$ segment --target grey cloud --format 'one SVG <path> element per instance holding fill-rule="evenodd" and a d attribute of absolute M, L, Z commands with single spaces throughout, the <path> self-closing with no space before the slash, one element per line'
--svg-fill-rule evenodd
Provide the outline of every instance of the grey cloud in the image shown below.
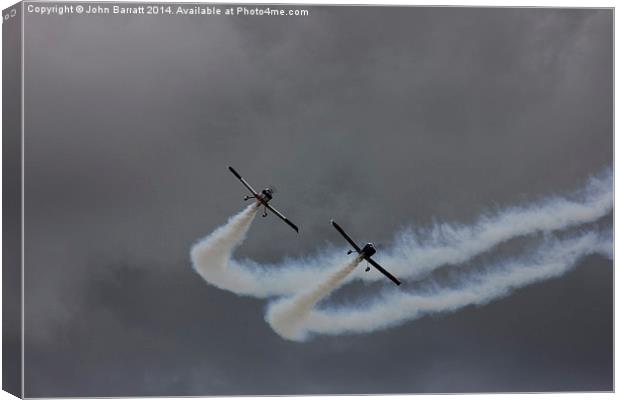
<path fill-rule="evenodd" d="M 233 164 L 256 186 L 274 185 L 279 189 L 274 204 L 302 227 L 298 238 L 274 218 L 256 221 L 238 256 L 267 261 L 307 254 L 328 244 L 342 244 L 327 222 L 335 217 L 360 240 L 390 241 L 396 229 L 439 221 L 470 222 L 487 210 L 577 189 L 588 176 L 612 165 L 612 10 L 440 8 L 312 7 L 310 18 L 251 18 L 27 17 L 25 67 L 26 137 L 26 395 L 35 396 L 177 395 L 582 390 L 611 390 L 611 263 L 591 256 L 566 278 L 530 287 L 498 303 L 419 321 L 373 335 L 324 338 L 303 345 L 281 341 L 262 319 L 264 303 L 209 288 L 189 267 L 189 246 L 242 207 L 243 189 L 225 168 Z"/>

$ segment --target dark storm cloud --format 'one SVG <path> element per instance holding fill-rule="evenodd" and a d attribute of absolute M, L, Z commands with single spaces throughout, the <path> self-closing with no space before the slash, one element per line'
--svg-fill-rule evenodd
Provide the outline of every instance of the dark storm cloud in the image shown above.
<path fill-rule="evenodd" d="M 566 278 L 522 290 L 514 296 L 484 307 L 432 318 L 371 335 L 320 339 L 301 345 L 280 340 L 262 319 L 263 303 L 209 288 L 189 267 L 189 246 L 242 207 L 243 189 L 226 170 L 228 163 L 237 167 L 255 186 L 276 185 L 278 207 L 302 227 L 302 236 L 292 237 L 288 228 L 273 218 L 257 221 L 239 255 L 259 260 L 278 260 L 287 255 L 303 255 L 329 242 L 341 244 L 327 222 L 334 216 L 360 240 L 389 241 L 397 228 L 436 220 L 469 222 L 486 210 L 577 189 L 588 176 L 612 165 L 612 12 L 603 10 L 316 7 L 308 18 L 256 18 L 27 16 L 25 59 L 26 145 L 26 391 L 29 396 L 105 395 L 258 394 L 611 389 L 611 263 L 592 256 Z"/>

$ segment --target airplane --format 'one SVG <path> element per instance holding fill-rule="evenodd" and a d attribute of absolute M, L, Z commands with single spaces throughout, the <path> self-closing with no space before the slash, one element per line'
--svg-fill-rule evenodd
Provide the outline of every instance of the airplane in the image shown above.
<path fill-rule="evenodd" d="M 298 233 L 299 231 L 298 227 L 282 214 L 270 205 L 268 203 L 272 200 L 274 192 L 273 188 L 268 187 L 262 190 L 260 194 L 254 190 L 244 178 L 234 169 L 229 165 L 228 168 L 241 182 L 252 194 L 251 196 L 244 196 L 244 202 L 252 198 L 256 199 L 256 207 L 258 208 L 262 206 L 264 207 L 262 217 L 267 217 L 267 208 L 291 227 Z"/>
<path fill-rule="evenodd" d="M 363 248 L 360 248 L 344 231 L 333 219 L 331 222 L 334 227 L 347 241 L 355 250 L 361 258 L 365 260 L 374 267 L 381 273 L 397 285 L 400 285 L 401 283 L 397 278 L 392 275 L 370 257 L 376 253 L 376 249 L 373 243 L 366 243 Z M 353 250 L 349 250 L 346 254 L 350 254 L 354 252 Z M 371 269 L 368 267 L 364 270 L 367 272 Z"/>

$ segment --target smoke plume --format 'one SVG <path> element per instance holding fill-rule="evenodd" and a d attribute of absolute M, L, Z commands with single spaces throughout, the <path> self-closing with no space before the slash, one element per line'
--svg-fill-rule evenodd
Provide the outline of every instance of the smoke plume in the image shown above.
<path fill-rule="evenodd" d="M 324 334 L 363 333 L 401 324 L 432 313 L 453 312 L 470 305 L 481 305 L 506 296 L 518 289 L 528 285 L 562 275 L 573 268 L 582 257 L 597 253 L 611 258 L 612 241 L 611 232 L 601 233 L 588 232 L 573 238 L 554 241 L 541 246 L 538 250 L 522 259 L 502 261 L 485 269 L 493 272 L 473 274 L 461 280 L 455 287 L 441 288 L 433 288 L 422 293 L 397 292 L 393 291 L 380 297 L 363 307 L 345 307 L 326 310 L 313 310 L 306 319 L 303 327 L 298 327 L 299 330 Z"/>
<path fill-rule="evenodd" d="M 293 340 L 301 340 L 305 339 L 307 329 L 304 323 L 307 315 L 318 302 L 326 297 L 340 286 L 344 278 L 354 270 L 362 260 L 360 257 L 356 257 L 342 268 L 338 269 L 324 281 L 309 290 L 298 295 L 290 299 L 284 299 L 270 306 L 267 314 L 266 319 L 275 331 L 283 337 Z"/>
<path fill-rule="evenodd" d="M 374 270 L 364 275 L 354 270 L 361 260 L 346 255 L 343 248 L 326 250 L 300 259 L 286 259 L 276 264 L 260 264 L 250 260 L 237 261 L 233 257 L 233 252 L 244 240 L 258 210 L 253 203 L 193 246 L 191 256 L 194 268 L 210 285 L 242 295 L 263 298 L 276 298 L 268 307 L 266 320 L 279 335 L 290 340 L 305 340 L 312 334 L 363 333 L 401 324 L 431 313 L 452 312 L 470 305 L 481 305 L 509 294 L 516 289 L 547 279 L 560 276 L 575 266 L 581 258 L 596 253 L 612 258 L 613 238 L 610 230 L 591 226 L 611 212 L 613 205 L 612 176 L 610 170 L 588 181 L 583 189 L 564 197 L 552 196 L 526 205 L 506 208 L 482 217 L 470 224 L 439 224 L 426 228 L 409 229 L 396 234 L 392 246 L 372 257 L 407 283 L 417 283 L 415 292 L 407 288 L 407 284 L 397 288 L 387 282 L 383 289 L 369 288 L 371 300 L 363 303 L 344 306 L 331 305 L 318 309 L 317 304 L 339 288 L 355 280 L 385 281 L 384 277 Z M 526 246 L 519 255 L 501 255 L 494 261 L 486 261 L 472 272 L 468 266 L 503 243 L 518 238 L 534 237 L 542 233 L 546 238 L 538 247 Z M 441 267 L 463 272 L 458 280 L 445 285 L 424 285 L 425 279 Z M 579 233 L 567 232 L 579 228 Z"/>

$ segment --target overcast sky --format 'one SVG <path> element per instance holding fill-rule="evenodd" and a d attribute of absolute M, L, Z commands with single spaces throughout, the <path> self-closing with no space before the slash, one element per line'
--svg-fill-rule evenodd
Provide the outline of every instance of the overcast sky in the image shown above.
<path fill-rule="evenodd" d="M 317 338 L 302 344 L 282 340 L 263 319 L 265 301 L 240 297 L 207 285 L 191 268 L 189 248 L 243 207 L 244 189 L 225 168 L 233 164 L 256 188 L 272 184 L 279 188 L 274 204 L 302 228 L 300 236 L 273 217 L 256 221 L 238 255 L 265 262 L 306 255 L 329 244 L 344 244 L 328 222 L 335 217 L 359 240 L 389 244 L 396 231 L 407 226 L 425 226 L 437 221 L 468 223 L 490 210 L 579 189 L 588 177 L 612 166 L 612 10 L 360 7 L 311 7 L 309 17 L 55 16 L 25 15 L 25 256 L 26 396 L 200 395 L 612 390 L 612 262 L 596 255 L 583 259 L 575 270 L 564 277 L 528 287 L 492 304 L 425 318 L 373 334 Z"/>

